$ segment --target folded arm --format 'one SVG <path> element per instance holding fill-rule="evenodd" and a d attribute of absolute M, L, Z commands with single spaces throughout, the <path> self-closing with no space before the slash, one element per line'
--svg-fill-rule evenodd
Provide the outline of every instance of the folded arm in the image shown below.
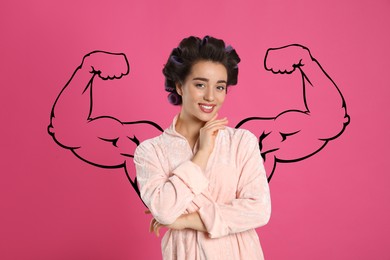
<path fill-rule="evenodd" d="M 136 166 L 137 178 L 140 188 L 141 197 L 157 221 L 164 225 L 168 225 L 174 223 L 186 210 L 196 195 L 198 195 L 208 187 L 208 179 L 204 176 L 200 167 L 191 161 L 186 161 L 171 172 L 163 168 L 158 154 L 162 154 L 155 150 L 160 148 L 154 146 L 151 142 L 147 141 L 137 147 L 134 158 L 134 162 Z"/>
<path fill-rule="evenodd" d="M 240 177 L 237 188 L 237 194 L 234 200 L 227 204 L 218 203 L 214 201 L 209 197 L 210 202 L 200 208 L 199 213 L 201 219 L 205 226 L 208 233 L 211 238 L 215 238 L 225 236 L 234 233 L 242 232 L 251 229 L 265 225 L 269 221 L 271 210 L 270 193 L 266 176 L 256 137 L 249 133 L 239 146 L 238 158 L 242 163 Z"/>
<path fill-rule="evenodd" d="M 218 203 L 208 194 L 208 181 L 203 174 L 201 167 L 192 161 L 185 162 L 169 173 L 162 167 L 157 154 L 164 154 L 160 152 L 156 153 L 154 146 L 146 142 L 137 148 L 134 161 L 137 169 L 137 178 L 140 186 L 141 196 L 144 202 L 148 207 L 154 217 L 151 223 L 151 229 L 158 233 L 159 228 L 163 226 L 173 229 L 182 229 L 187 228 L 208 233 L 211 238 L 215 238 L 259 227 L 266 224 L 270 217 L 271 206 L 269 188 L 256 137 L 248 132 L 240 145 L 238 154 L 241 165 L 241 171 L 237 189 L 236 199 L 227 204 Z M 189 206 L 194 201 L 201 206 L 197 212 L 185 213 Z"/>

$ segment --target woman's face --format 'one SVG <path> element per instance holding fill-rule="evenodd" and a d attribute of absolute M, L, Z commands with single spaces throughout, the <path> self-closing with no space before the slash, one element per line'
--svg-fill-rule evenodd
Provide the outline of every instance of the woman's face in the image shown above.
<path fill-rule="evenodd" d="M 177 84 L 176 87 L 177 91 L 182 98 L 182 106 L 180 114 L 182 118 L 198 121 L 207 122 L 218 112 L 222 105 L 226 96 L 227 78 L 227 69 L 220 63 L 201 60 L 203 61 L 196 62 L 192 67 L 190 73 L 182 84 Z"/>

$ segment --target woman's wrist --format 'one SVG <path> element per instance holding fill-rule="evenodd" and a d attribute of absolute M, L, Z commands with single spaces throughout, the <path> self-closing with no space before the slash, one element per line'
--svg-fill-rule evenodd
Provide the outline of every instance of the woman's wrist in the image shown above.
<path fill-rule="evenodd" d="M 203 170 L 205 170 L 210 154 L 209 152 L 202 150 L 198 150 L 194 156 L 193 157 L 191 161 L 196 164 Z"/>
<path fill-rule="evenodd" d="M 194 212 L 187 214 L 183 215 L 186 228 L 195 230 L 203 232 L 205 232 L 207 231 L 202 220 L 201 220 L 200 216 L 198 212 Z"/>

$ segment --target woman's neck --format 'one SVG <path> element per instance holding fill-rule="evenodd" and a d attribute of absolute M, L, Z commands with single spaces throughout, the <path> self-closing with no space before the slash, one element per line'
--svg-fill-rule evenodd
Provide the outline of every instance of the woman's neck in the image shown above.
<path fill-rule="evenodd" d="M 205 122 L 200 121 L 196 120 L 192 120 L 188 118 L 183 117 L 182 114 L 179 114 L 175 126 L 176 131 L 187 139 L 192 149 L 193 149 L 196 142 L 199 136 L 199 132 L 202 127 L 204 126 Z"/>

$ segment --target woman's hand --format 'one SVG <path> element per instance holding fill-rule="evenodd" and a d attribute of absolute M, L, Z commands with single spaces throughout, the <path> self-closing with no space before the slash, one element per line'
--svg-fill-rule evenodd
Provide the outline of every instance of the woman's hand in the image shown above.
<path fill-rule="evenodd" d="M 171 229 L 177 230 L 181 230 L 187 228 L 186 224 L 186 220 L 185 215 L 182 215 L 173 223 L 169 225 L 164 225 L 160 223 L 154 218 L 152 218 L 150 224 L 149 228 L 149 232 L 151 232 L 155 233 L 156 236 L 159 237 L 159 232 L 162 227 L 165 227 Z M 147 210 L 146 209 L 145 214 L 151 214 L 150 210 Z"/>
<path fill-rule="evenodd" d="M 217 114 L 200 129 L 198 145 L 198 151 L 191 160 L 196 164 L 203 170 L 205 170 L 207 165 L 208 159 L 214 148 L 215 140 L 219 130 L 221 130 L 225 128 L 228 122 L 227 118 L 220 119 L 216 119 L 218 115 Z"/>
<path fill-rule="evenodd" d="M 152 218 L 149 228 L 149 232 L 153 232 L 158 238 L 159 236 L 159 232 L 162 227 L 165 227 L 171 229 L 178 230 L 182 230 L 188 228 L 193 229 L 199 231 L 206 232 L 206 229 L 198 213 L 196 212 L 192 212 L 194 213 L 184 214 L 180 216 L 180 217 L 176 219 L 176 221 L 169 225 L 164 225 L 160 223 L 154 218 Z M 144 214 L 151 214 L 150 210 L 146 210 Z"/>
<path fill-rule="evenodd" d="M 198 151 L 204 152 L 208 154 L 211 154 L 214 148 L 215 141 L 218 131 L 224 129 L 226 126 L 228 122 L 227 118 L 217 119 L 218 114 L 215 114 L 210 121 L 207 122 L 200 130 L 199 134 Z"/>

